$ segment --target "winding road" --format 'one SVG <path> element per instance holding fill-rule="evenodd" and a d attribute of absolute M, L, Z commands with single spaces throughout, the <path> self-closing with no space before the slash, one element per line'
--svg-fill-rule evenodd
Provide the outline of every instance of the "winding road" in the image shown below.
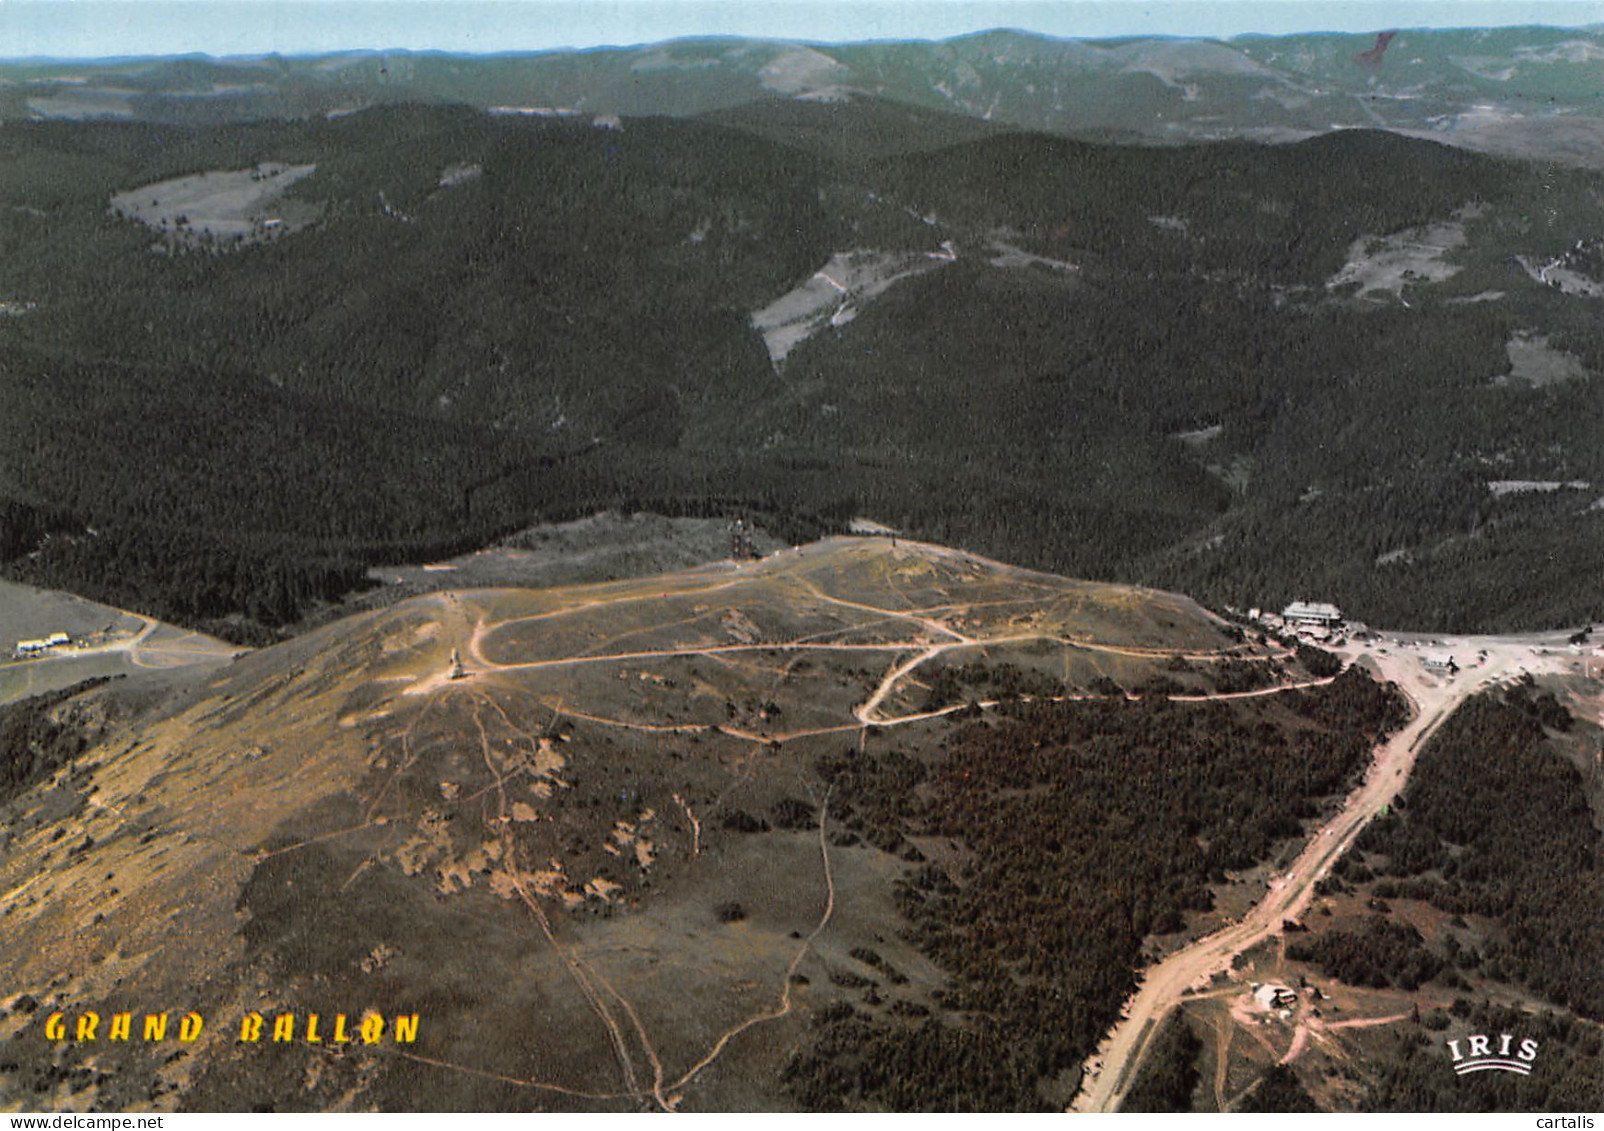
<path fill-rule="evenodd" d="M 1431 648 L 1466 659 L 1484 651 L 1487 660 L 1449 679 L 1427 674 L 1413 645 L 1393 641 L 1352 644 L 1341 651 L 1349 662 L 1366 659 L 1384 679 L 1392 680 L 1414 705 L 1414 719 L 1378 747 L 1364 781 L 1349 795 L 1340 811 L 1312 837 L 1286 873 L 1272 882 L 1269 892 L 1242 918 L 1176 952 L 1151 968 L 1114 1029 L 1087 1063 L 1082 1088 L 1069 1109 L 1073 1112 L 1110 1112 L 1118 1110 L 1158 1024 L 1189 992 L 1204 985 L 1217 973 L 1228 970 L 1237 956 L 1282 931 L 1283 923 L 1302 914 L 1311 902 L 1315 886 L 1373 818 L 1402 791 L 1423 742 L 1464 699 L 1491 684 L 1546 670 L 1559 670 L 1559 663 L 1544 653 L 1557 642 L 1537 637 L 1460 637 L 1436 641 Z"/>
<path fill-rule="evenodd" d="M 1460 702 L 1488 685 L 1567 666 L 1563 634 L 1515 637 L 1460 637 L 1426 641 L 1390 634 L 1339 649 L 1347 663 L 1360 662 L 1398 687 L 1414 707 L 1410 722 L 1377 747 L 1365 776 L 1248 913 L 1151 967 L 1117 1023 L 1089 1062 L 1070 1111 L 1118 1111 L 1157 1028 L 1170 1011 L 1221 972 L 1229 971 L 1238 956 L 1276 934 L 1310 907 L 1316 884 L 1353 844 L 1367 823 L 1399 795 L 1425 741 Z M 873 624 L 901 626 L 892 639 L 861 641 L 830 638 L 862 627 L 860 623 L 790 639 L 676 642 L 605 640 L 586 653 L 533 658 L 487 656 L 487 638 L 509 625 L 570 615 L 574 608 L 457 626 L 469 668 L 465 689 L 482 678 L 539 670 L 569 670 L 577 666 L 763 654 L 880 654 L 889 657 L 881 676 L 841 723 L 784 734 L 749 734 L 709 723 L 664 725 L 592 716 L 564 706 L 567 713 L 611 726 L 682 733 L 716 729 L 766 745 L 808 735 L 911 724 L 969 708 L 969 703 L 901 714 L 885 712 L 888 702 L 920 670 L 939 658 L 968 649 L 1037 642 L 1090 651 L 1157 659 L 1177 654 L 1172 650 L 1078 640 L 1051 631 L 998 623 L 988 631 L 961 627 L 971 605 L 961 602 L 929 607 L 890 608 L 835 596 L 804 580 L 801 587 L 809 599 L 874 617 Z M 669 1083 L 656 1063 L 651 1088 L 626 1071 L 625 1093 L 655 1098 L 659 1107 L 677 1107 L 676 1094 L 696 1072 Z M 1246 692 L 1186 694 L 1170 698 L 1192 702 L 1257 697 L 1330 682 L 1305 679 Z M 1427 649 L 1455 654 L 1463 666 L 1456 676 L 1428 671 L 1422 662 Z M 785 997 L 725 1035 L 711 1055 L 751 1025 L 786 1014 L 790 1004 Z M 415 682 L 411 694 L 438 691 L 446 678 L 441 672 Z M 1183 658 L 1217 660 L 1235 654 L 1229 649 L 1182 653 Z M 674 595 L 727 589 L 735 582 L 722 580 Z M 1254 656 L 1259 662 L 1285 657 L 1284 651 Z M 600 597 L 575 608 L 595 608 L 608 602 Z M 626 601 L 646 600 L 651 594 L 626 594 Z M 620 1027 L 617 1044 L 629 1047 Z M 818 930 L 829 921 L 829 905 Z"/>

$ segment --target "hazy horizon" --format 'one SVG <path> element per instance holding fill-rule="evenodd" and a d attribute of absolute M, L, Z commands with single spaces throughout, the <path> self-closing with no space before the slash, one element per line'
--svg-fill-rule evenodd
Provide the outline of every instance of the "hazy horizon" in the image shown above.
<path fill-rule="evenodd" d="M 986 0 L 982 2 L 851 0 L 476 0 L 460 3 L 437 0 L 0 0 L 0 59 L 76 61 L 203 55 L 217 57 L 308 56 L 357 51 L 489 55 L 605 49 L 684 39 L 731 37 L 825 44 L 896 40 L 944 40 L 1002 28 L 1059 39 L 1104 39 L 1140 36 L 1223 39 L 1257 35 L 1365 34 L 1388 29 L 1485 29 L 1524 26 L 1583 29 L 1604 23 L 1604 3 L 1597 0 L 1527 0 L 1523 3 L 1365 0 L 1335 5 L 1291 0 L 1165 0 L 1141 6 L 1109 0 Z"/>

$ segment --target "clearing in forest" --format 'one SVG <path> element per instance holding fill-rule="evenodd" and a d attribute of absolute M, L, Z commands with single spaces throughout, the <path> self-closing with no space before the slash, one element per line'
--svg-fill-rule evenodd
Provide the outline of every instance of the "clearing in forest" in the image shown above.
<path fill-rule="evenodd" d="M 217 170 L 142 186 L 112 197 L 110 204 L 114 214 L 139 221 L 169 237 L 169 247 L 233 246 L 260 243 L 306 226 L 315 219 L 319 209 L 309 202 L 280 200 L 281 195 L 292 185 L 314 172 L 316 165 L 289 165 L 269 162 L 244 170 Z"/>

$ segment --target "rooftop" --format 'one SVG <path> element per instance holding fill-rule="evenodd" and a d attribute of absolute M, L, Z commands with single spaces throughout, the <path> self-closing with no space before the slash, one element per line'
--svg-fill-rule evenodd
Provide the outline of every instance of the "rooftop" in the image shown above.
<path fill-rule="evenodd" d="M 1327 603 L 1293 601 L 1283 612 L 1283 617 L 1315 617 L 1340 619 L 1341 614 L 1337 606 Z"/>

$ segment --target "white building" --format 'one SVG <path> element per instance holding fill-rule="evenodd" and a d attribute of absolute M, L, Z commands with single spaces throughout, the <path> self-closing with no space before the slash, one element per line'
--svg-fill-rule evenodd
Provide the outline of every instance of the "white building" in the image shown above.
<path fill-rule="evenodd" d="M 60 632 L 51 634 L 47 638 L 17 641 L 13 654 L 17 657 L 39 654 L 56 647 L 64 646 L 70 642 L 68 634 Z"/>
<path fill-rule="evenodd" d="M 1286 624 L 1293 627 L 1306 625 L 1312 627 L 1334 628 L 1341 625 L 1343 618 L 1337 606 L 1330 604 L 1295 601 L 1283 611 L 1282 617 Z"/>
<path fill-rule="evenodd" d="M 1452 673 L 1457 671 L 1458 667 L 1453 656 L 1448 654 L 1429 654 L 1423 657 L 1424 666 L 1429 670 Z"/>
<path fill-rule="evenodd" d="M 1253 993 L 1256 1000 L 1266 1009 L 1270 1009 L 1295 1005 L 1297 999 L 1294 991 L 1288 986 L 1270 983 L 1255 986 Z"/>

